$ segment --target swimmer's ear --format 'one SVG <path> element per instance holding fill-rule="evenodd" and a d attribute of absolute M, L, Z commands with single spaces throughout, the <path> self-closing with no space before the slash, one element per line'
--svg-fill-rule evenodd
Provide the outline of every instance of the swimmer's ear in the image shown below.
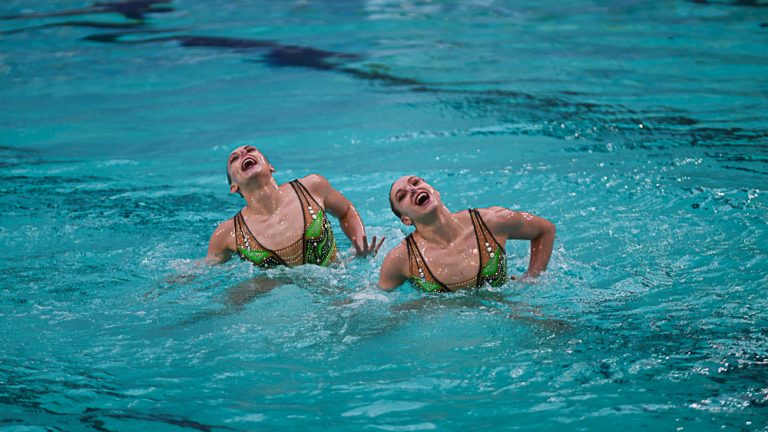
<path fill-rule="evenodd" d="M 409 226 L 413 225 L 413 223 L 412 219 L 406 216 L 402 216 L 401 219 L 401 220 L 404 224 Z"/>
<path fill-rule="evenodd" d="M 276 170 L 272 164 L 269 164 L 270 172 L 275 174 Z"/>
<path fill-rule="evenodd" d="M 239 186 L 235 184 L 231 184 L 230 187 L 230 193 L 238 193 L 239 191 Z"/>

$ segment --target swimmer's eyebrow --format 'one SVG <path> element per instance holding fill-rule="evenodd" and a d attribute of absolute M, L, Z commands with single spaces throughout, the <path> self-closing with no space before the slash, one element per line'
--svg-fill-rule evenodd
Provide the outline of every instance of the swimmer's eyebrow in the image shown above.
<path fill-rule="evenodd" d="M 398 188 L 395 192 L 395 198 L 398 202 L 399 201 L 403 198 L 403 195 L 400 193 L 403 192 L 403 188 Z M 407 183 L 411 184 L 409 183 L 417 176 L 412 176 L 407 179 Z"/>
<path fill-rule="evenodd" d="M 404 196 L 404 193 L 402 187 L 395 192 L 395 198 L 397 201 L 401 201 Z"/>
<path fill-rule="evenodd" d="M 229 163 L 231 163 L 239 157 L 239 153 L 237 152 L 233 152 L 230 156 L 228 162 Z M 244 149 L 247 153 L 258 150 L 253 146 L 245 146 Z"/>

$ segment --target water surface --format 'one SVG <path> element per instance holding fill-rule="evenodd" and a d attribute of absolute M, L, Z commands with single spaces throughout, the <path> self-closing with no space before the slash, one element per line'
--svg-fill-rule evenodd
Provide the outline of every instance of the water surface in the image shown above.
<path fill-rule="evenodd" d="M 577 430 L 768 430 L 768 303 L 764 292 L 768 281 L 768 120 L 768 10 L 762 2 L 595 2 L 423 1 L 171 2 L 122 11 L 143 21 L 95 7 L 84 14 L 33 16 L 83 8 L 88 3 L 11 0 L 2 4 L 0 26 L 0 273 L 0 426 L 9 430 L 419 430 L 500 429 Z M 237 285 L 262 273 L 239 260 L 210 270 L 196 265 L 216 224 L 236 213 L 242 202 L 228 192 L 223 168 L 229 150 L 243 142 L 258 144 L 276 167 L 279 182 L 319 172 L 356 204 L 371 234 L 387 236 L 386 252 L 409 232 L 390 212 L 386 193 L 396 177 L 416 172 L 438 188 L 450 209 L 499 205 L 533 212 L 557 223 L 558 236 L 549 272 L 537 282 L 448 295 L 424 295 L 407 286 L 387 295 L 374 288 L 381 259 L 348 261 L 334 268 L 281 269 L 270 274 L 291 282 L 258 296 L 244 296 Z M 508 243 L 508 262 L 514 275 L 527 268 L 527 244 Z M 343 259 L 350 245 L 335 224 Z"/>

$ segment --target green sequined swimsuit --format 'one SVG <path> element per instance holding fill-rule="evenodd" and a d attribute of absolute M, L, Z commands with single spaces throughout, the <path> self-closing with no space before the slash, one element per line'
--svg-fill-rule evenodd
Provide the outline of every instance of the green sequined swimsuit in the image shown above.
<path fill-rule="evenodd" d="M 299 180 L 295 180 L 290 183 L 298 197 L 302 207 L 304 224 L 304 234 L 295 242 L 285 248 L 277 250 L 268 249 L 260 244 L 245 222 L 242 212 L 239 212 L 233 217 L 237 252 L 241 259 L 251 261 L 257 266 L 264 268 L 270 268 L 282 265 L 292 266 L 309 263 L 324 266 L 330 264 L 336 257 L 336 243 L 332 228 L 327 218 L 325 210 L 321 207 Z"/>
<path fill-rule="evenodd" d="M 452 284 L 443 284 L 433 275 L 420 251 L 412 234 L 406 237 L 406 243 L 409 260 L 410 281 L 415 287 L 428 292 L 450 292 L 465 288 L 478 287 L 487 284 L 495 287 L 503 285 L 508 279 L 507 272 L 506 253 L 503 247 L 497 242 L 484 222 L 477 209 L 468 209 L 472 221 L 477 241 L 480 258 L 480 263 L 477 275 L 470 280 Z"/>

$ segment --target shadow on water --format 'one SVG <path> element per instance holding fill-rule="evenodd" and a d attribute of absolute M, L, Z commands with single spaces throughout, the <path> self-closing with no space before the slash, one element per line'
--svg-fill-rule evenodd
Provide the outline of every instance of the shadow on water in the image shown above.
<path fill-rule="evenodd" d="M 101 14 L 118 14 L 132 21 L 120 23 L 87 20 L 79 21 L 62 21 L 4 31 L 0 32 L 0 35 L 10 35 L 30 31 L 61 27 L 77 27 L 103 29 L 124 29 L 147 28 L 146 14 L 165 13 L 176 11 L 173 7 L 164 5 L 170 4 L 172 0 L 129 0 L 120 2 L 97 2 L 87 7 L 47 13 L 32 13 L 2 16 L 0 19 L 7 20 L 24 20 L 82 16 Z"/>
<path fill-rule="evenodd" d="M 142 22 L 126 23 L 112 23 L 93 21 L 65 21 L 55 23 L 43 24 L 35 26 L 21 28 L 12 30 L 0 31 L 0 35 L 10 35 L 35 30 L 41 30 L 50 28 L 67 27 L 78 27 L 104 29 L 131 29 L 144 27 L 146 25 Z"/>
<path fill-rule="evenodd" d="M 689 2 L 704 5 L 732 6 L 739 7 L 768 7 L 768 3 L 764 1 L 758 0 L 745 0 L 723 1 L 699 0 L 689 0 Z"/>
<path fill-rule="evenodd" d="M 170 0 L 127 0 L 129 1 L 111 2 L 96 2 L 87 7 L 76 9 L 70 9 L 56 12 L 42 13 L 35 13 L 11 15 L 2 16 L 0 19 L 11 20 L 49 18 L 74 16 L 100 14 L 118 14 L 123 16 L 128 19 L 144 21 L 146 14 L 174 12 L 174 8 L 166 5 L 172 2 Z"/>
<path fill-rule="evenodd" d="M 660 107 L 638 110 L 619 104 L 604 104 L 572 100 L 579 95 L 566 91 L 560 96 L 537 95 L 516 91 L 492 89 L 477 90 L 452 88 L 450 83 L 434 84 L 385 72 L 380 68 L 352 65 L 348 62 L 361 59 L 360 55 L 328 51 L 306 46 L 286 45 L 274 41 L 238 38 L 188 35 L 173 35 L 153 37 L 140 37 L 165 32 L 159 31 L 132 31 L 85 36 L 85 40 L 104 43 L 130 45 L 172 42 L 186 48 L 230 49 L 240 52 L 263 51 L 261 60 L 245 60 L 266 64 L 272 67 L 298 67 L 341 74 L 387 86 L 398 86 L 412 92 L 432 94 L 439 98 L 440 104 L 468 117 L 494 118 L 498 121 L 511 124 L 529 123 L 542 124 L 542 128 L 506 128 L 469 131 L 456 131 L 449 133 L 456 135 L 542 135 L 567 139 L 585 137 L 600 139 L 622 138 L 637 135 L 634 146 L 645 148 L 666 148 L 673 142 L 694 147 L 735 147 L 740 146 L 768 150 L 760 144 L 768 137 L 768 131 L 698 126 L 699 121 L 670 108 Z"/>
<path fill-rule="evenodd" d="M 599 140 L 616 140 L 627 141 L 644 148 L 668 148 L 674 141 L 678 146 L 727 147 L 743 146 L 768 152 L 768 147 L 759 144 L 768 138 L 768 131 L 698 126 L 700 121 L 672 108 L 656 107 L 633 109 L 623 105 L 579 101 L 577 93 L 565 91 L 557 95 L 536 95 L 523 92 L 493 89 L 472 89 L 458 88 L 456 83 L 430 83 L 389 73 L 384 68 L 349 63 L 363 59 L 363 55 L 330 51 L 308 46 L 282 44 L 276 41 L 233 37 L 222 37 L 188 34 L 174 34 L 178 29 L 153 28 L 145 22 L 147 14 L 171 12 L 170 0 L 137 0 L 118 2 L 97 2 L 88 7 L 57 12 L 21 14 L 2 17 L 7 20 L 15 20 L 99 14 L 117 14 L 135 21 L 127 23 L 114 23 L 90 21 L 67 21 L 11 30 L 7 34 L 29 30 L 63 26 L 100 28 L 105 29 L 120 28 L 126 31 L 85 36 L 83 40 L 119 45 L 139 45 L 161 43 L 175 43 L 184 48 L 224 49 L 247 53 L 256 52 L 261 55 L 260 60 L 244 60 L 265 64 L 272 67 L 297 67 L 342 74 L 381 85 L 402 87 L 407 91 L 433 94 L 440 99 L 438 103 L 466 117 L 494 118 L 510 127 L 465 131 L 451 131 L 448 135 L 542 135 L 564 139 L 589 138 Z M 716 2 L 729 5 L 761 7 L 766 5 L 760 2 L 743 0 L 734 2 Z M 513 126 L 530 123 L 541 126 L 537 128 Z M 599 147 L 590 146 L 578 151 L 590 151 Z M 694 1 L 695 3 L 712 4 L 706 1 Z"/>
<path fill-rule="evenodd" d="M 431 313 L 438 309 L 452 311 L 468 310 L 495 315 L 512 323 L 522 324 L 539 335 L 539 339 L 545 334 L 549 336 L 563 336 L 574 331 L 573 324 L 568 321 L 548 316 L 537 307 L 528 303 L 508 299 L 503 293 L 481 288 L 449 294 L 426 294 L 421 298 L 393 305 L 388 312 L 390 316 L 388 327 L 393 327 L 410 319 L 414 314 L 419 315 Z"/>
<path fill-rule="evenodd" d="M 436 95 L 439 104 L 470 118 L 494 118 L 498 121 L 509 124 L 529 123 L 542 125 L 541 128 L 505 128 L 470 131 L 452 131 L 451 135 L 542 135 L 563 139 L 586 137 L 601 140 L 619 139 L 637 135 L 630 145 L 645 148 L 667 148 L 673 142 L 692 147 L 745 147 L 761 149 L 768 152 L 768 148 L 760 144 L 768 138 L 768 131 L 697 126 L 700 122 L 671 108 L 659 107 L 638 110 L 619 104 L 604 104 L 572 100 L 579 96 L 567 91 L 559 96 L 535 95 L 523 92 L 493 89 L 478 90 L 453 88 L 451 83 L 435 84 L 387 73 L 380 68 L 352 65 L 348 61 L 362 59 L 360 55 L 334 52 L 303 46 L 287 45 L 265 40 L 185 35 L 132 39 L 124 39 L 143 32 L 122 32 L 88 36 L 85 40 L 117 44 L 138 44 L 174 42 L 185 48 L 229 49 L 238 51 L 263 50 L 261 60 L 245 60 L 266 64 L 272 67 L 298 67 L 342 74 L 381 85 L 401 87 L 407 91 Z"/>
<path fill-rule="evenodd" d="M 217 300 L 223 307 L 213 310 L 207 310 L 195 313 L 178 323 L 175 327 L 184 327 L 196 324 L 210 319 L 223 317 L 235 314 L 244 310 L 246 306 L 259 297 L 266 294 L 279 287 L 292 283 L 292 280 L 280 277 L 274 278 L 259 276 L 241 282 L 226 289 L 224 293 Z"/>
<path fill-rule="evenodd" d="M 113 376 L 104 370 L 63 370 L 58 374 L 66 375 L 68 379 L 50 378 L 51 369 L 57 366 L 52 359 L 47 359 L 44 367 L 38 367 L 30 362 L 20 363 L 15 359 L 6 357 L 0 359 L 0 374 L 2 374 L 4 386 L 0 386 L 0 405 L 5 404 L 22 407 L 51 415 L 63 416 L 68 414 L 45 407 L 44 401 L 49 394 L 59 395 L 68 391 L 76 392 L 88 392 L 102 395 L 110 398 L 123 399 L 129 399 L 133 397 L 119 392 L 119 387 L 112 383 Z"/>
<path fill-rule="evenodd" d="M 60 371 L 67 375 L 66 379 L 56 378 L 45 378 L 56 365 L 51 363 L 50 358 L 42 369 L 28 363 L 18 364 L 13 358 L 0 358 L 0 376 L 4 382 L 0 389 L 0 411 L 4 405 L 23 409 L 26 413 L 33 413 L 38 422 L 41 416 L 48 416 L 48 425 L 60 424 L 63 429 L 54 428 L 50 430 L 69 430 L 79 423 L 100 431 L 122 430 L 109 427 L 105 421 L 106 419 L 138 421 L 161 423 L 178 427 L 202 431 L 233 430 L 237 429 L 221 425 L 210 425 L 190 420 L 180 416 L 161 413 L 143 413 L 135 410 L 121 409 L 110 409 L 86 407 L 82 410 L 69 408 L 69 412 L 50 408 L 58 404 L 50 404 L 50 395 L 60 399 L 62 394 L 70 394 L 79 403 L 83 402 L 81 394 L 92 394 L 112 400 L 137 400 L 135 395 L 121 393 L 119 388 L 110 382 L 114 377 L 104 371 Z M 31 418 L 16 418 L 8 411 L 0 420 L 0 425 L 29 424 Z M 155 405 L 160 404 L 160 400 L 149 398 L 145 395 L 141 398 Z"/>
<path fill-rule="evenodd" d="M 320 70 L 333 70 L 338 68 L 330 60 L 337 59 L 359 59 L 358 55 L 327 51 L 305 46 L 285 45 L 274 41 L 225 37 L 200 36 L 190 35 L 176 35 L 139 39 L 124 39 L 125 36 L 133 36 L 139 34 L 160 33 L 165 31 L 136 31 L 94 35 L 83 38 L 89 41 L 127 45 L 174 42 L 183 47 L 202 47 L 224 49 L 230 49 L 239 51 L 248 50 L 266 50 L 262 60 L 271 66 L 280 67 L 303 67 Z"/>
<path fill-rule="evenodd" d="M 164 414 L 150 414 L 138 412 L 131 410 L 113 410 L 107 409 L 87 408 L 83 414 L 79 418 L 80 422 L 88 425 L 99 431 L 111 431 L 112 429 L 107 428 L 103 418 L 108 418 L 118 420 L 141 421 L 155 423 L 163 423 L 181 428 L 209 432 L 216 430 L 221 430 L 236 431 L 238 429 L 227 426 L 219 425 L 210 425 L 190 420 L 180 416 Z"/>

